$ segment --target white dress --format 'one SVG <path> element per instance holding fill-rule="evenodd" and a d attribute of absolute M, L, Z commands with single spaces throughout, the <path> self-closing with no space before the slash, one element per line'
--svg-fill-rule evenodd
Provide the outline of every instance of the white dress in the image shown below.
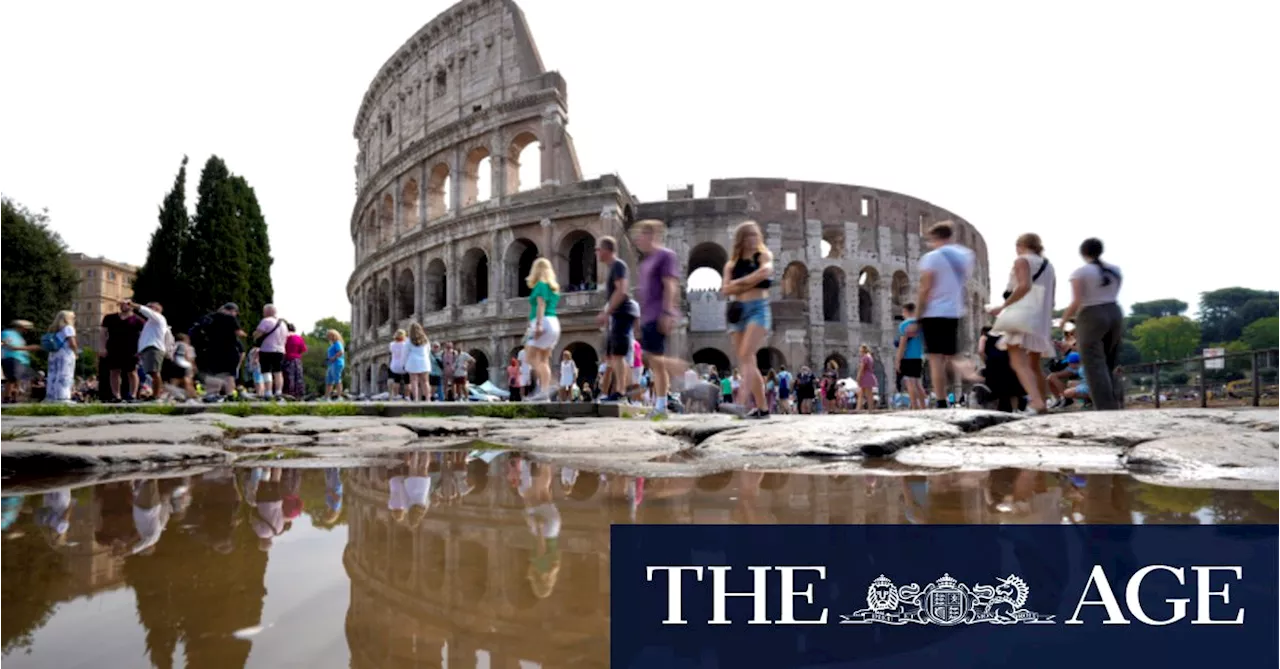
<path fill-rule="evenodd" d="M 76 335 L 75 327 L 68 325 L 57 333 L 62 345 L 60 349 L 48 355 L 48 363 L 46 385 L 46 401 L 56 401 L 65 402 L 70 401 L 74 379 L 76 354 L 66 341 Z"/>
<path fill-rule="evenodd" d="M 412 374 L 425 374 L 430 373 L 431 367 L 429 349 L 429 343 L 425 343 L 421 345 L 415 345 L 409 342 L 406 349 L 406 355 L 404 363 L 404 372 Z"/>
<path fill-rule="evenodd" d="M 1004 334 L 997 343 L 997 349 L 1006 350 L 1009 345 L 1018 346 L 1029 352 L 1038 353 L 1044 356 L 1054 356 L 1055 349 L 1052 339 L 1052 321 L 1056 283 L 1054 267 L 1050 263 L 1033 283 L 1044 288 L 1042 303 L 1038 305 L 1035 330 L 1029 333 L 1015 332 Z M 1018 257 L 1028 262 L 1031 277 L 1035 277 L 1047 260 L 1035 254 L 1025 254 Z M 1016 270 L 1012 269 L 1006 290 L 1012 291 L 1017 285 Z M 1029 294 L 1020 299 L 1031 299 Z"/>
<path fill-rule="evenodd" d="M 575 363 L 571 360 L 561 361 L 560 372 L 560 386 L 565 389 L 576 384 L 576 370 Z"/>

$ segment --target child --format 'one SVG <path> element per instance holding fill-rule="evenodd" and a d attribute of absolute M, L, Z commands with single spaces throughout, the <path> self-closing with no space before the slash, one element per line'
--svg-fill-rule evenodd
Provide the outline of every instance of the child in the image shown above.
<path fill-rule="evenodd" d="M 265 390 L 265 379 L 261 371 L 260 356 L 260 350 L 257 346 L 250 349 L 247 362 L 249 371 L 252 377 L 256 397 L 263 397 Z"/>
<path fill-rule="evenodd" d="M 325 396 L 334 400 L 342 399 L 342 378 L 345 366 L 345 353 L 342 336 L 337 330 L 331 329 L 326 332 L 326 337 L 330 344 L 326 356 L 326 387 Z"/>

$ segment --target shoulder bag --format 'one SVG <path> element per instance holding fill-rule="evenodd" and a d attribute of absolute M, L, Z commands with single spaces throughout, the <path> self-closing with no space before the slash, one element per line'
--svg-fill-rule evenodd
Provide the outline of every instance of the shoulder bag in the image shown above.
<path fill-rule="evenodd" d="M 1030 333 L 1036 330 L 1037 320 L 1043 318 L 1041 311 L 1045 295 L 1045 286 L 1035 283 L 1049 265 L 1049 261 L 1042 258 L 1042 265 L 1031 278 L 1029 291 L 1018 300 L 1003 310 L 996 319 L 991 328 L 991 332 L 1000 334 L 1015 333 Z"/>

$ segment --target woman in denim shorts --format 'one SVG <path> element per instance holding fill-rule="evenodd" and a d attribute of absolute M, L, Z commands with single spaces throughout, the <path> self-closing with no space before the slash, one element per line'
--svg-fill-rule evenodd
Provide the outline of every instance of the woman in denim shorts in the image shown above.
<path fill-rule="evenodd" d="M 745 221 L 734 230 L 731 255 L 723 274 L 722 292 L 731 299 L 728 308 L 729 335 L 742 377 L 742 395 L 750 395 L 756 405 L 746 414 L 746 418 L 765 418 L 769 416 L 763 377 L 757 365 L 757 353 L 771 332 L 772 322 L 768 291 L 772 284 L 773 256 L 766 246 L 759 226 L 753 221 Z"/>

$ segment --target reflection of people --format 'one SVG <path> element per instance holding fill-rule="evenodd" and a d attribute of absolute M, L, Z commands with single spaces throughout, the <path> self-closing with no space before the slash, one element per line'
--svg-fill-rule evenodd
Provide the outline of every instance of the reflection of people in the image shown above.
<path fill-rule="evenodd" d="M 554 504 L 550 487 L 552 479 L 552 468 L 544 464 L 534 464 L 522 459 L 518 462 L 519 474 L 517 490 L 525 505 L 527 524 L 536 541 L 535 548 L 526 574 L 534 594 L 540 599 L 548 598 L 555 588 L 560 566 L 560 553 L 558 541 L 561 524 L 560 512 Z"/>
<path fill-rule="evenodd" d="M 133 481 L 133 520 L 139 540 L 128 550 L 131 555 L 152 553 L 168 522 L 171 509 L 160 493 L 158 480 Z"/>
<path fill-rule="evenodd" d="M 343 501 L 343 484 L 340 470 L 336 468 L 325 468 L 324 473 L 326 485 L 325 501 L 328 515 L 319 524 L 326 526 L 331 526 L 336 523 L 341 513 Z"/>
<path fill-rule="evenodd" d="M 264 551 L 270 550 L 274 538 L 282 534 L 286 530 L 283 506 L 282 470 L 278 468 L 260 469 L 260 474 L 252 496 L 253 510 L 251 514 L 251 524 L 255 533 L 259 538 L 259 548 Z"/>
<path fill-rule="evenodd" d="M 404 502 L 407 507 L 407 513 L 406 520 L 409 527 L 416 527 L 426 515 L 431 505 L 431 498 L 432 482 L 429 471 L 430 462 L 428 453 L 413 453 L 408 456 L 408 475 L 403 480 Z"/>
<path fill-rule="evenodd" d="M 70 489 L 60 489 L 43 495 L 42 506 L 38 513 L 38 520 L 41 527 L 46 531 L 48 540 L 51 546 L 63 546 L 66 542 L 66 535 L 69 529 L 71 512 L 74 505 L 74 501 L 71 496 Z"/>
<path fill-rule="evenodd" d="M 392 519 L 398 522 L 402 521 L 405 517 L 408 505 L 405 488 L 405 475 L 407 471 L 407 465 L 402 464 L 393 468 L 388 472 L 389 476 L 388 483 L 389 488 L 388 507 Z"/>

